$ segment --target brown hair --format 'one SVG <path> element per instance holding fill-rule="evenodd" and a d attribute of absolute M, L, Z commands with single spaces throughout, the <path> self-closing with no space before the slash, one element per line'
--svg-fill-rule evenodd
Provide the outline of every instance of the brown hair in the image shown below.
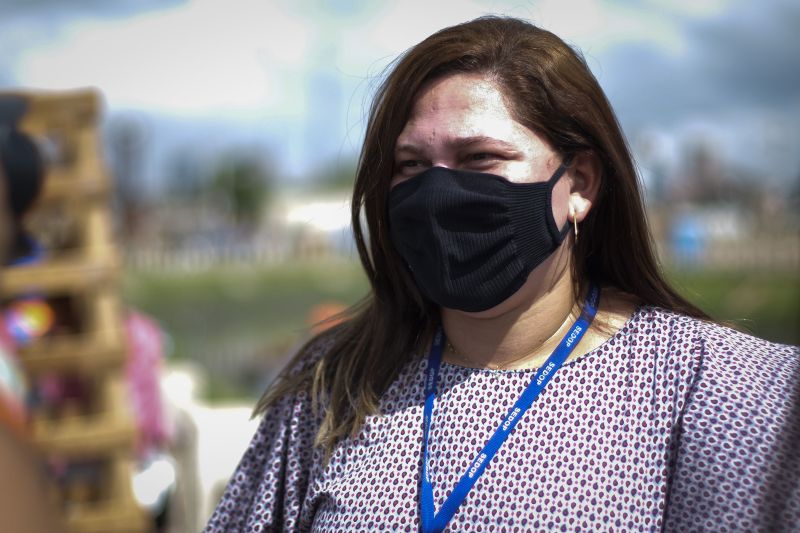
<path fill-rule="evenodd" d="M 367 415 L 377 413 L 379 399 L 411 355 L 426 343 L 440 315 L 436 306 L 422 297 L 391 243 L 387 227 L 386 199 L 393 170 L 395 141 L 404 127 L 420 87 L 431 80 L 458 73 L 481 74 L 499 85 L 516 120 L 547 140 L 563 158 L 581 152 L 593 152 L 602 165 L 601 190 L 587 218 L 581 224 L 581 238 L 571 252 L 576 296 L 590 278 L 636 296 L 641 302 L 702 318 L 707 316 L 673 290 L 662 275 L 655 256 L 645 216 L 637 175 L 624 136 L 608 101 L 581 55 L 552 33 L 514 18 L 485 17 L 441 30 L 409 50 L 398 59 L 377 92 L 372 104 L 352 198 L 352 222 L 359 255 L 372 289 L 367 298 L 352 309 L 348 320 L 329 330 L 330 347 L 313 361 L 306 356 L 314 339 L 301 350 L 273 388 L 261 398 L 255 413 L 260 413 L 284 395 L 302 389 L 310 391 L 313 404 L 325 414 L 316 439 L 329 453 L 339 440 L 357 432 Z M 364 212 L 368 234 L 361 225 Z"/>

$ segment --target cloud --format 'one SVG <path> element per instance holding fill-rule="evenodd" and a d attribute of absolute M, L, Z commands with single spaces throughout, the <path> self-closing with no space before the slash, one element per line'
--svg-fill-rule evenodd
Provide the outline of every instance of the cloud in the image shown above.
<path fill-rule="evenodd" d="M 718 113 L 733 109 L 752 109 L 779 110 L 798 104 L 800 97 L 797 88 L 800 84 L 800 35 L 800 5 L 780 4 L 772 9 L 763 9 L 760 5 L 744 3 L 731 8 L 720 17 L 683 21 L 685 50 L 682 54 L 674 54 L 651 43 L 633 42 L 619 44 L 609 50 L 603 61 L 599 74 L 617 108 L 636 121 L 655 121 L 669 123 L 697 113 Z"/>
<path fill-rule="evenodd" d="M 229 121 L 280 146 L 278 155 L 296 170 L 339 153 L 357 151 L 363 129 L 363 110 L 384 67 L 400 53 L 437 29 L 488 13 L 500 13 L 528 18 L 582 49 L 629 133 L 649 127 L 676 136 L 700 124 L 712 125 L 727 138 L 730 152 L 741 152 L 757 133 L 754 124 L 790 117 L 800 110 L 796 88 L 800 85 L 800 31 L 800 7 L 788 0 L 753 3 L 743 0 L 553 0 L 463 0 L 456 5 L 422 0 L 392 3 L 336 0 L 240 0 L 236 5 L 215 0 L 162 1 L 156 0 L 86 0 L 81 2 L 5 0 L 9 17 L 0 17 L 0 84 L 18 83 L 49 88 L 94 85 L 104 90 L 111 110 L 132 108 L 163 116 Z M 793 136 L 798 127 L 790 124 L 776 129 Z"/>
<path fill-rule="evenodd" d="M 296 67 L 304 63 L 309 37 L 308 28 L 278 11 L 269 10 L 266 3 L 254 0 L 241 2 L 242 12 L 249 16 L 234 15 L 227 4 L 209 0 L 197 0 L 180 8 L 150 12 L 130 19 L 126 18 L 110 21 L 87 20 L 71 24 L 63 37 L 47 45 L 25 52 L 18 70 L 19 77 L 28 85 L 51 88 L 63 88 L 89 85 L 99 87 L 107 96 L 112 106 L 143 108 L 172 113 L 217 114 L 258 110 L 264 106 L 298 112 Z"/>
<path fill-rule="evenodd" d="M 681 30 L 682 49 L 671 49 L 654 42 L 637 41 L 613 45 L 592 65 L 616 111 L 624 128 L 635 144 L 639 134 L 672 136 L 671 143 L 688 145 L 699 140 L 714 146 L 721 159 L 750 170 L 754 175 L 767 176 L 779 183 L 796 178 L 800 162 L 795 146 L 800 142 L 800 57 L 800 48 L 800 5 L 777 0 L 765 3 L 736 2 L 712 17 L 687 17 L 681 13 L 672 13 Z"/>
<path fill-rule="evenodd" d="M 800 97 L 800 21 L 800 3 L 774 3 L 772 9 L 766 9 L 757 3 L 743 3 L 737 10 L 728 12 L 727 16 L 715 19 L 702 24 L 690 24 L 688 31 L 689 40 L 698 48 L 698 54 L 694 62 L 695 70 L 704 72 L 709 84 L 729 95 L 730 99 L 740 103 L 778 107 L 797 102 Z"/>
<path fill-rule="evenodd" d="M 42 18 L 74 18 L 78 16 L 105 17 L 117 18 L 169 7 L 179 4 L 186 0 L 77 0 L 73 1 L 55 0 L 3 0 L 2 5 L 4 18 L 27 18 L 31 17 Z"/>

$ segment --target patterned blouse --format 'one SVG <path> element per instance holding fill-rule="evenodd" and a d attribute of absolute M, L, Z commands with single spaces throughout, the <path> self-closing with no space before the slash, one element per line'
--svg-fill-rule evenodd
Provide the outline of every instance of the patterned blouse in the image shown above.
<path fill-rule="evenodd" d="M 800 531 L 800 349 L 771 343 L 727 328 L 647 306 L 639 308 L 625 326 L 599 347 L 563 366 L 524 416 L 449 522 L 448 531 Z M 301 392 L 286 397 L 268 411 L 208 524 L 205 532 L 314 531 L 418 531 L 424 382 L 428 354 L 413 357 L 381 399 L 381 414 L 369 417 L 357 436 L 340 442 L 324 467 L 321 452 L 312 445 L 320 421 L 312 414 L 308 395 Z M 429 446 L 435 509 L 439 508 L 472 460 L 532 378 L 536 370 L 495 370 L 466 368 L 442 362 Z"/>

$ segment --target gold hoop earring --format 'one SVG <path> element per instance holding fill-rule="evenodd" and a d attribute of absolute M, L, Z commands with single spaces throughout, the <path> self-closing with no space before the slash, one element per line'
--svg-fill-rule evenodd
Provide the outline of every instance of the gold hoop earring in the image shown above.
<path fill-rule="evenodd" d="M 570 210 L 570 216 L 571 216 L 573 220 L 574 234 L 574 239 L 576 245 L 578 241 L 578 221 L 577 221 L 574 207 L 570 205 L 569 212 Z"/>

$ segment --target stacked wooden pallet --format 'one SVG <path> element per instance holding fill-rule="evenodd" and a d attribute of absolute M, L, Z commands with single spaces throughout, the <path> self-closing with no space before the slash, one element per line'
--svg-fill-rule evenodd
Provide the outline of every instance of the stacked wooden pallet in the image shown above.
<path fill-rule="evenodd" d="M 113 240 L 110 207 L 111 180 L 103 165 L 98 128 L 100 99 L 93 90 L 60 93 L 17 93 L 27 105 L 18 127 L 45 147 L 50 161 L 42 192 L 25 224 L 44 246 L 44 257 L 35 263 L 7 267 L 0 277 L 0 293 L 8 301 L 31 296 L 54 303 L 56 322 L 49 332 L 20 348 L 22 365 L 34 385 L 57 390 L 33 407 L 33 433 L 35 441 L 51 460 L 59 474 L 60 492 L 70 532 L 138 532 L 147 530 L 145 515 L 133 497 L 131 478 L 136 434 L 124 380 L 126 348 L 123 313 L 119 295 L 120 259 Z"/>

